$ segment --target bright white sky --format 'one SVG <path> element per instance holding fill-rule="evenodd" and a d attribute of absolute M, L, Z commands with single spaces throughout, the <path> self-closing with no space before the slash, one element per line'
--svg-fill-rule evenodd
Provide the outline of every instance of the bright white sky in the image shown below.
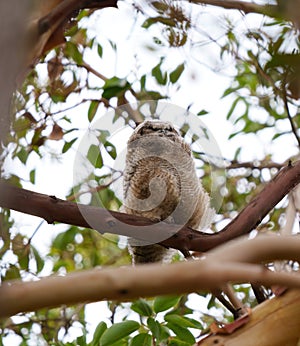
<path fill-rule="evenodd" d="M 149 51 L 145 45 L 153 46 L 152 37 L 157 29 L 154 25 L 148 33 L 140 28 L 143 18 L 134 16 L 132 7 L 123 2 L 119 2 L 119 9 L 106 9 L 97 12 L 84 25 L 88 27 L 91 36 L 96 36 L 98 41 L 103 45 L 104 55 L 101 61 L 96 54 L 91 53 L 84 56 L 87 62 L 108 78 L 113 76 L 126 77 L 131 69 L 135 69 L 138 76 L 149 71 L 149 66 L 153 67 L 159 62 L 161 55 L 166 57 L 163 67 L 171 70 L 184 61 L 188 61 L 188 68 L 180 79 L 181 85 L 180 90 L 170 89 L 171 100 L 175 105 L 185 108 L 192 104 L 190 111 L 196 113 L 203 109 L 210 113 L 202 119 L 212 133 L 220 147 L 223 157 L 231 159 L 237 147 L 242 144 L 245 149 L 241 152 L 241 160 L 247 161 L 262 158 L 266 152 L 275 152 L 274 160 L 281 161 L 286 158 L 286 147 L 290 148 L 288 156 L 295 152 L 293 139 L 289 140 L 285 137 L 284 142 L 278 141 L 274 147 L 270 148 L 268 143 L 273 133 L 259 137 L 250 135 L 245 139 L 238 138 L 228 141 L 228 136 L 233 130 L 233 125 L 224 119 L 232 101 L 230 97 L 220 100 L 222 94 L 230 82 L 230 77 L 235 70 L 229 59 L 226 66 L 218 66 L 218 62 L 215 56 L 217 52 L 213 45 L 202 44 L 210 39 L 197 32 L 193 33 L 203 43 L 192 49 L 171 50 L 162 47 L 153 52 Z M 16 160 L 7 162 L 6 167 L 7 171 L 14 171 L 26 178 L 32 168 L 37 167 L 36 185 L 27 184 L 23 185 L 32 190 L 64 198 L 72 185 L 73 177 L 75 150 L 70 150 L 59 163 L 48 154 L 41 160 L 37 157 L 31 158 L 26 168 Z M 225 29 L 221 19 L 225 12 L 217 8 L 203 8 L 206 14 L 199 16 L 199 28 L 215 38 L 220 37 Z M 61 225 L 52 226 L 44 223 L 33 239 L 33 244 L 45 256 L 50 242 L 65 226 Z M 14 227 L 24 233 L 30 236 L 39 224 L 41 220 L 37 218 L 15 212 L 16 223 Z M 104 316 L 109 317 L 109 313 L 105 308 L 104 302 L 87 305 L 88 317 L 91 332 Z M 228 12 L 241 29 L 261 24 L 261 19 L 256 16 L 251 16 L 241 19 L 240 13 Z M 86 129 L 88 125 L 86 113 L 87 104 L 74 111 L 80 129 Z M 60 142 L 48 141 L 47 145 L 53 153 L 59 152 L 62 145 Z M 118 53 L 116 56 L 107 41 L 108 39 L 116 43 Z M 3 344 L 11 346 L 19 344 L 16 339 L 12 340 L 8 337 Z M 122 146 L 124 147 L 130 131 L 126 131 L 122 136 Z M 91 82 L 98 86 L 101 80 L 91 77 Z M 80 330 L 74 330 L 73 336 L 82 334 Z M 258 116 L 265 116 L 261 111 Z M 100 110 L 97 117 L 102 115 Z M 80 135 L 85 135 L 83 130 Z M 47 267 L 44 274 L 47 275 Z"/>

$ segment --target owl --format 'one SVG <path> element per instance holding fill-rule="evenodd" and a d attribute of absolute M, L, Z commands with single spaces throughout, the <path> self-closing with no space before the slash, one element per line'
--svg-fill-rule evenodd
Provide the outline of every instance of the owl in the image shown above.
<path fill-rule="evenodd" d="M 180 134 L 170 122 L 155 120 L 147 120 L 136 127 L 127 144 L 127 153 L 123 179 L 123 205 L 122 209 L 125 213 L 142 216 L 158 222 L 162 221 L 182 225 L 186 225 L 194 229 L 203 229 L 209 225 L 215 213 L 210 206 L 210 197 L 203 188 L 200 180 L 197 176 L 190 146 L 184 140 Z M 148 244 L 142 243 L 130 237 L 128 243 L 134 264 L 158 262 L 168 262 L 174 250 L 170 250 L 158 244 Z"/>

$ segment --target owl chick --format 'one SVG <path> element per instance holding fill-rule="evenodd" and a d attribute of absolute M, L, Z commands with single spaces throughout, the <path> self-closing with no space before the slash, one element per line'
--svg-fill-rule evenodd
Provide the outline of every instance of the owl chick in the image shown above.
<path fill-rule="evenodd" d="M 158 120 L 146 120 L 135 129 L 127 144 L 127 152 L 123 186 L 124 202 L 122 209 L 125 213 L 143 216 L 157 222 L 161 221 L 189 226 L 194 229 L 202 229 L 208 226 L 212 219 L 214 212 L 210 205 L 210 198 L 204 190 L 198 177 L 197 177 L 191 149 L 171 123 Z M 158 244 L 144 245 L 130 237 L 128 246 L 135 264 L 157 262 L 168 262 L 172 251 Z"/>

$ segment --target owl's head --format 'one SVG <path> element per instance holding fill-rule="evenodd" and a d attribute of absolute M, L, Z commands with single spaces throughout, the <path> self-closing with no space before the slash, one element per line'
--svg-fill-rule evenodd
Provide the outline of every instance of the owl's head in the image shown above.
<path fill-rule="evenodd" d="M 157 145 L 160 143 L 159 138 L 163 138 L 180 145 L 190 156 L 191 150 L 189 145 L 185 142 L 180 133 L 175 128 L 171 122 L 164 121 L 158 120 L 145 120 L 144 122 L 137 126 L 130 138 L 128 143 L 133 142 L 141 138 L 149 137 L 153 138 L 154 137 L 158 140 Z"/>
<path fill-rule="evenodd" d="M 180 133 L 176 130 L 172 124 L 172 123 L 164 121 L 158 120 L 147 120 L 142 123 L 135 129 L 134 134 L 142 136 L 146 135 L 155 134 L 161 136 L 173 137 L 174 136 L 180 136 Z"/>

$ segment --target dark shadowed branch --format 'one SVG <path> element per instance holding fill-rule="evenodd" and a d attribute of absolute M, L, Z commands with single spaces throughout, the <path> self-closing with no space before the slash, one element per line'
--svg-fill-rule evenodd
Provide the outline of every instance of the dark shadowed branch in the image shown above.
<path fill-rule="evenodd" d="M 211 6 L 221 7 L 225 9 L 233 9 L 241 11 L 245 13 L 245 14 L 252 13 L 256 13 L 266 15 L 274 16 L 278 14 L 278 10 L 276 5 L 260 5 L 252 2 L 235 0 L 190 0 L 189 2 L 198 4 L 213 5 Z"/>

